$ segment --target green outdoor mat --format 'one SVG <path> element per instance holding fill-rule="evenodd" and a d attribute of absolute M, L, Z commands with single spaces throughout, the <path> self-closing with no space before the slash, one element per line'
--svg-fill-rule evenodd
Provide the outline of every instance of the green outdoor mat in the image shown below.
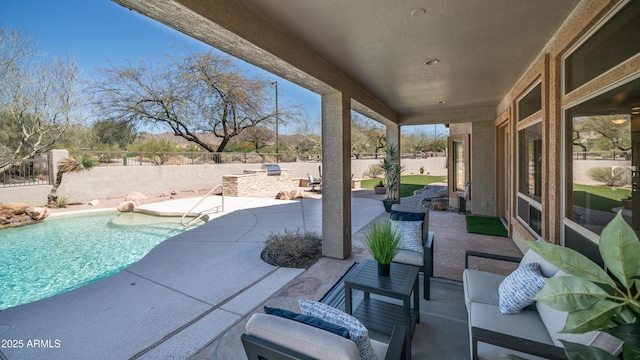
<path fill-rule="evenodd" d="M 508 233 L 500 218 L 496 217 L 477 216 L 471 215 L 466 215 L 466 226 L 467 232 L 481 234 L 505 237 L 507 237 Z"/>

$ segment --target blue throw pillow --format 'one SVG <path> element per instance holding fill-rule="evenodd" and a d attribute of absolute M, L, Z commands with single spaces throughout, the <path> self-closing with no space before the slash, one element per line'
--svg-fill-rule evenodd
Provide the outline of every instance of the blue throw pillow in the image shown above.
<path fill-rule="evenodd" d="M 325 330 L 346 338 L 349 339 L 349 332 L 346 328 L 323 320 L 316 317 L 300 314 L 288 310 L 277 308 L 273 308 L 264 306 L 264 310 L 266 314 L 273 315 L 289 319 L 312 326 L 320 329 Z"/>
<path fill-rule="evenodd" d="M 333 323 L 337 325 L 346 327 L 349 331 L 350 339 L 354 341 L 358 348 L 361 360 L 377 360 L 377 357 L 372 347 L 367 328 L 358 320 L 354 317 L 342 311 L 322 303 L 304 299 L 300 299 L 299 303 L 302 313 L 308 315 L 318 317 L 326 321 Z"/>
<path fill-rule="evenodd" d="M 534 262 L 525 264 L 520 267 L 504 279 L 500 284 L 498 289 L 499 293 L 499 309 L 502 314 L 513 314 L 521 312 L 524 308 L 534 303 L 534 297 L 543 287 L 546 282 L 547 278 L 541 274 L 539 263 Z"/>
<path fill-rule="evenodd" d="M 399 248 L 402 250 L 408 250 L 423 253 L 424 251 L 422 240 L 423 221 L 410 221 L 390 220 L 393 231 L 400 235 L 400 241 Z"/>
<path fill-rule="evenodd" d="M 405 212 L 393 210 L 390 213 L 390 220 L 409 221 L 424 221 L 425 213 Z"/>

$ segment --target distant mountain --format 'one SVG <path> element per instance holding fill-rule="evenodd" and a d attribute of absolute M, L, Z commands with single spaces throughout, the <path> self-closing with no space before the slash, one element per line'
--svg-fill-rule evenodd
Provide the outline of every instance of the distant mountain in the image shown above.
<path fill-rule="evenodd" d="M 138 134 L 137 139 L 143 141 L 150 139 L 163 139 L 174 143 L 181 147 L 186 147 L 190 142 L 180 136 L 178 136 L 171 132 L 158 133 L 142 132 Z M 210 133 L 205 134 L 197 134 L 198 138 L 205 142 L 216 146 L 220 144 L 220 140 L 221 139 Z"/>

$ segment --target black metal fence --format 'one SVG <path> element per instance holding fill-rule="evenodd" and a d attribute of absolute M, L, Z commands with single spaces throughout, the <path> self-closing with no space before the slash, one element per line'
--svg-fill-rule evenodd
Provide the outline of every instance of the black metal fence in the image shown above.
<path fill-rule="evenodd" d="M 99 158 L 101 166 L 144 166 L 222 164 L 248 164 L 306 162 L 311 163 L 320 163 L 322 159 L 320 154 L 231 153 L 189 152 L 135 152 L 113 151 L 80 151 L 69 154 L 76 158 L 79 154 L 93 155 Z M 49 163 L 46 157 L 40 157 L 36 159 L 24 160 L 0 159 L 0 187 L 43 185 L 50 185 L 50 175 Z M 423 153 L 419 154 L 402 154 L 402 159 L 414 159 L 445 156 L 445 153 Z M 365 154 L 359 153 L 351 155 L 353 160 L 367 160 L 384 158 L 384 153 L 372 154 Z"/>
<path fill-rule="evenodd" d="M 322 158 L 320 154 L 303 154 L 287 153 L 283 154 L 265 153 L 238 153 L 224 152 L 220 153 L 202 152 L 134 152 L 112 151 L 83 151 L 71 154 L 72 156 L 76 156 L 80 154 L 92 155 L 100 158 L 100 166 L 133 166 L 166 165 L 191 165 L 214 164 L 231 164 L 235 163 L 242 164 L 279 163 L 304 162 L 312 162 L 317 163 L 321 162 Z M 447 155 L 443 152 L 441 153 L 431 153 L 411 154 L 402 154 L 402 159 L 415 159 L 433 157 L 443 157 Z M 352 155 L 352 159 L 381 159 L 385 157 L 384 153 L 372 154 L 363 154 L 359 153 Z"/>
<path fill-rule="evenodd" d="M 322 157 L 318 154 L 271 154 L 249 153 L 232 153 L 224 152 L 220 153 L 202 152 L 127 152 L 119 151 L 115 152 L 103 151 L 81 151 L 70 155 L 75 156 L 80 154 L 91 155 L 98 157 L 100 161 L 100 166 L 137 166 L 170 165 L 189 165 L 247 163 L 257 164 L 264 163 L 293 162 L 320 162 Z"/>
<path fill-rule="evenodd" d="M 50 185 L 49 168 L 47 157 L 42 158 L 24 160 L 0 159 L 0 187 L 28 186 L 39 185 Z"/>

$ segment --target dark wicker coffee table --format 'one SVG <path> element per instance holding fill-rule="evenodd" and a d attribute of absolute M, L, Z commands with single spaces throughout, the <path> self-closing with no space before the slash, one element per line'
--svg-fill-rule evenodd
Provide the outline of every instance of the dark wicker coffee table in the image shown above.
<path fill-rule="evenodd" d="M 406 347 L 407 359 L 411 358 L 411 341 L 415 326 L 419 321 L 419 300 L 418 267 L 404 264 L 392 263 L 389 276 L 379 276 L 377 270 L 377 263 L 373 260 L 363 260 L 354 270 L 350 272 L 344 280 L 345 292 L 345 312 L 353 315 L 369 329 L 390 335 L 395 324 L 405 325 L 409 332 L 406 338 Z M 353 313 L 352 306 L 352 289 L 358 289 L 364 291 L 364 300 Z M 369 298 L 371 293 L 401 300 L 404 304 L 401 306 L 386 301 Z M 411 304 L 411 298 L 413 294 L 413 308 Z"/>

